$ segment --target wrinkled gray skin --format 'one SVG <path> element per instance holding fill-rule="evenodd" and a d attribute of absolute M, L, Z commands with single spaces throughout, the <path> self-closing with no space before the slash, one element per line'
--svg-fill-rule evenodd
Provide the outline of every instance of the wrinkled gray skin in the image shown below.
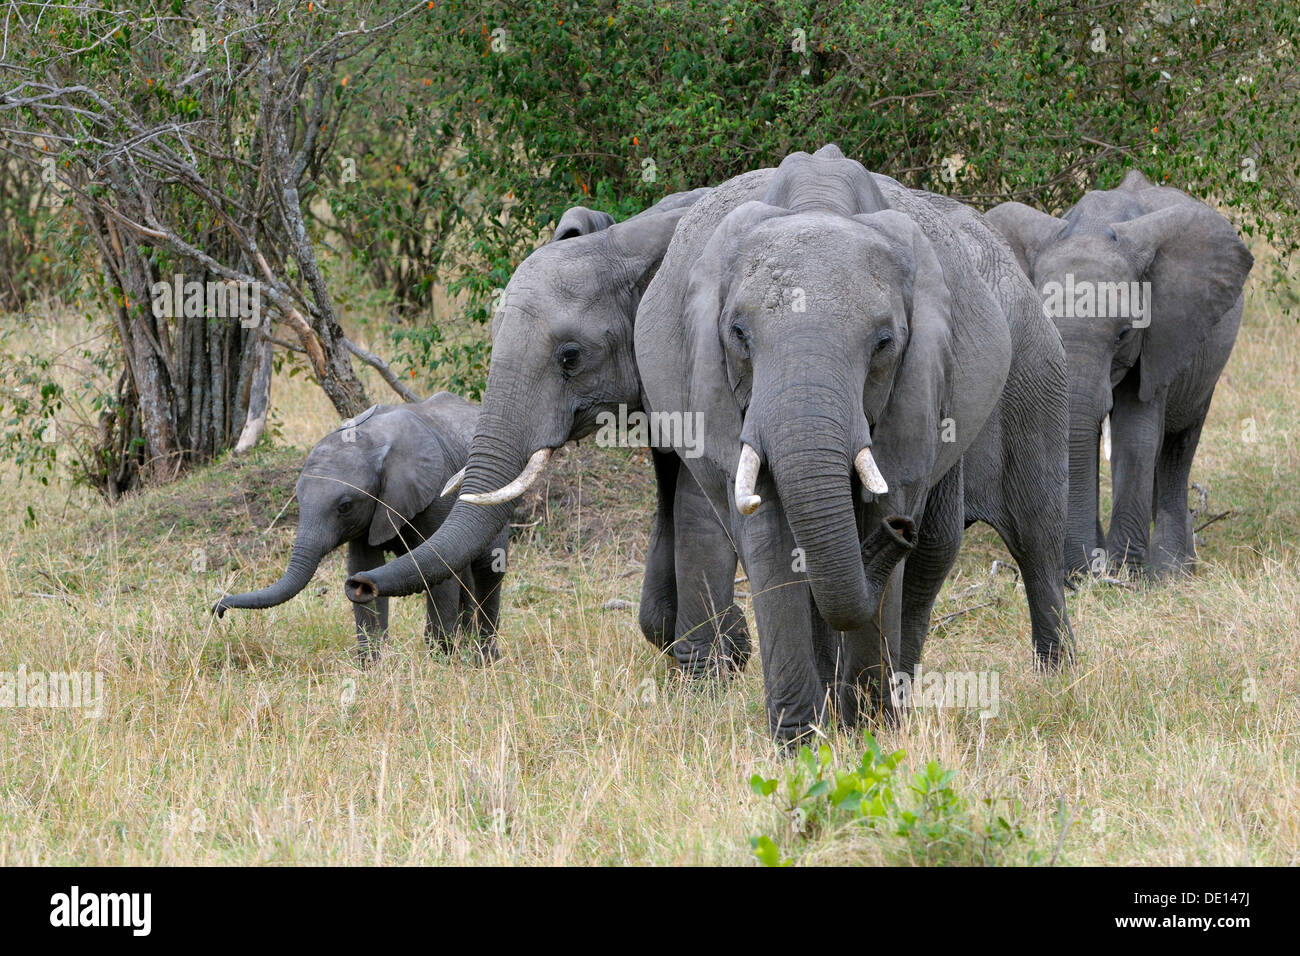
<path fill-rule="evenodd" d="M 686 214 L 637 314 L 636 351 L 648 405 L 656 411 L 695 410 L 704 414 L 705 455 L 685 461 L 717 513 L 726 517 L 749 577 L 760 636 L 770 728 L 778 739 L 795 740 L 824 720 L 828 700 L 848 723 L 872 708 L 889 712 L 892 668 L 914 671 L 919 662 L 933 602 L 956 557 L 965 525 L 985 520 L 1001 534 L 1021 569 L 1031 610 L 1037 662 L 1057 668 L 1068 657 L 1071 638 L 1065 607 L 1061 559 L 1067 488 L 1067 393 L 1061 341 L 1005 244 L 967 207 L 870 173 L 829 145 L 814 155 L 794 153 L 777 168 L 748 173 L 714 189 Z M 762 458 L 756 489 L 763 503 L 749 516 L 738 511 L 732 491 L 743 440 Z M 868 444 L 889 489 L 878 496 L 865 491 L 852 462 Z"/>
<path fill-rule="evenodd" d="M 641 293 L 656 271 L 680 218 L 708 189 L 672 195 L 645 211 L 617 225 L 609 215 L 577 206 L 564 214 L 551 242 L 534 251 L 514 272 L 493 322 L 493 350 L 482 412 L 473 441 L 462 493 L 479 493 L 502 488 L 519 475 L 526 461 L 539 449 L 552 449 L 595 432 L 601 411 L 617 414 L 620 404 L 632 412 L 642 408 L 641 383 L 633 353 L 633 325 Z M 646 556 L 640 617 L 643 634 L 692 673 L 742 669 L 750 654 L 743 614 L 733 602 L 736 556 L 726 531 L 674 454 L 655 453 L 658 503 Z M 345 590 L 353 601 L 367 602 L 377 595 L 400 595 L 446 577 L 448 569 L 481 550 L 507 521 L 509 506 L 484 506 L 458 500 L 446 522 L 426 544 L 384 567 L 349 577 Z"/>
<path fill-rule="evenodd" d="M 1018 203 L 1003 204 L 988 212 L 987 219 L 1008 239 L 1021 266 L 1041 292 L 1051 281 L 1064 284 L 1067 273 L 1078 283 L 1151 282 L 1151 315 L 1134 317 L 1134 309 L 1106 307 L 1107 317 L 1054 316 L 1068 354 L 1070 386 L 1070 501 L 1065 563 L 1071 573 L 1126 563 L 1156 578 L 1193 570 L 1195 556 L 1192 518 L 1186 506 L 1190 469 L 1214 389 L 1231 352 L 1242 317 L 1241 290 L 1254 260 L 1229 223 L 1211 208 L 1175 189 L 1156 186 L 1135 170 L 1115 190 L 1089 192 L 1062 220 Z M 1109 531 L 1102 532 L 1098 499 L 1098 450 L 1101 422 L 1108 413 L 1111 419 L 1113 503 Z"/>
<path fill-rule="evenodd" d="M 220 616 L 229 608 L 265 608 L 282 604 L 304 589 L 324 556 L 346 542 L 349 574 L 383 565 L 386 552 L 404 553 L 436 532 L 452 509 L 452 499 L 438 497 L 446 481 L 464 465 L 480 408 L 451 393 L 441 392 L 419 403 L 374 406 L 322 439 L 309 453 L 296 487 L 300 518 L 289 564 L 281 579 L 263 590 L 222 597 L 211 610 Z M 423 588 L 426 598 L 426 640 L 448 652 L 454 650 L 453 637 L 458 627 L 471 633 L 480 657 L 492 661 L 497 655 L 495 641 L 508 535 L 504 526 L 487 544 L 457 567 L 457 574 Z M 388 626 L 388 599 L 368 605 L 353 604 L 360 660 L 376 660 Z"/>

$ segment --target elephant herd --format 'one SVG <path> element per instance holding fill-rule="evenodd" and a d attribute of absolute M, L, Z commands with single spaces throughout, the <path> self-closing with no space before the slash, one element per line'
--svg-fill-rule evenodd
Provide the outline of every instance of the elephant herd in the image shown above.
<path fill-rule="evenodd" d="M 933 605 L 969 525 L 980 520 L 997 530 L 1020 569 L 1030 611 L 1035 662 L 1047 671 L 1069 664 L 1073 642 L 1064 593 L 1070 576 L 1125 565 L 1154 579 L 1193 568 L 1194 543 L 1187 499 L 1189 470 L 1210 401 L 1240 325 L 1242 288 L 1254 260 L 1229 223 L 1207 205 L 1132 171 L 1115 190 L 1089 192 L 1060 219 L 1011 202 L 981 214 L 953 199 L 903 186 L 827 146 L 713 186 L 671 196 L 624 222 L 581 206 L 564 213 L 552 239 L 518 265 L 492 322 L 493 354 L 481 410 L 445 392 L 417 405 L 375 407 L 328 436 L 310 453 L 298 486 L 301 519 L 289 569 L 267 590 L 223 597 L 213 609 L 278 605 L 304 587 L 324 554 L 348 541 L 348 582 L 362 655 L 376 656 L 391 596 L 426 593 L 428 639 L 449 648 L 456 629 L 470 630 L 483 657 L 493 657 L 507 529 L 514 501 L 535 482 L 555 449 L 632 410 L 666 425 L 651 430 L 657 501 L 646 550 L 639 627 L 690 676 L 743 670 L 752 651 L 746 621 L 733 599 L 737 561 L 748 575 L 760 643 L 770 730 L 778 740 L 793 741 L 829 718 L 847 722 L 891 712 L 890 679 L 919 667 Z M 1098 500 L 1099 438 L 1109 417 L 1114 501 L 1108 531 L 1102 529 Z"/>

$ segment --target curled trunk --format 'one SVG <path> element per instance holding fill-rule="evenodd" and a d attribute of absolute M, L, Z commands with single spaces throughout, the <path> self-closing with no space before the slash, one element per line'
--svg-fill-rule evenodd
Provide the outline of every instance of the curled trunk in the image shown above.
<path fill-rule="evenodd" d="M 484 506 L 458 500 L 436 533 L 414 550 L 379 568 L 355 574 L 348 579 L 344 591 L 353 602 L 366 603 L 380 596 L 398 596 L 420 592 L 449 578 L 485 551 L 509 520 L 513 509 L 513 502 Z M 461 494 L 484 494 L 505 487 L 520 474 L 532 449 L 524 450 L 508 437 L 510 433 L 502 420 L 485 412 L 480 419 L 461 487 Z"/>
<path fill-rule="evenodd" d="M 868 601 L 874 615 L 878 615 L 884 591 L 895 568 L 914 549 L 916 537 L 914 523 L 906 516 L 894 515 L 884 518 L 875 531 L 871 533 L 862 547 L 862 557 L 867 583 Z"/>

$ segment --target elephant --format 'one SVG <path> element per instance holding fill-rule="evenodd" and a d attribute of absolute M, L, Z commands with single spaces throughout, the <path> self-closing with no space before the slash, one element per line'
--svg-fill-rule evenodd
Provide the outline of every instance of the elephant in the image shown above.
<path fill-rule="evenodd" d="M 1065 666 L 1073 640 L 1065 604 L 1062 556 L 1068 476 L 1066 369 L 1060 338 L 1004 242 L 968 207 L 873 174 L 831 145 L 718 185 L 686 213 L 637 313 L 634 348 L 650 413 L 702 415 L 703 454 L 681 458 L 732 535 L 749 578 L 761 648 L 769 728 L 780 742 L 800 740 L 826 718 L 830 704 L 848 725 L 872 713 L 895 717 L 896 677 L 916 672 L 937 593 L 954 562 L 965 526 L 984 520 L 999 532 L 1020 567 L 1031 612 L 1035 661 L 1048 670 Z"/>
<path fill-rule="evenodd" d="M 438 532 L 421 546 L 381 568 L 351 573 L 345 587 L 348 597 L 363 604 L 381 596 L 411 593 L 425 581 L 437 582 L 491 540 L 508 517 L 509 503 L 537 480 L 554 448 L 599 432 L 605 417 L 626 417 L 642 409 L 641 382 L 633 350 L 633 326 L 641 294 L 654 275 L 680 218 L 710 190 L 703 188 L 668 196 L 648 209 L 618 224 L 607 214 L 578 206 L 563 213 L 551 241 L 531 253 L 513 273 L 492 322 L 492 354 L 482 413 L 474 435 L 460 498 Z M 744 616 L 733 600 L 737 558 L 728 534 L 675 454 L 653 453 L 658 498 L 646 556 L 638 624 L 655 647 L 669 652 L 690 676 L 742 671 L 751 651 Z"/>
<path fill-rule="evenodd" d="M 1117 189 L 1090 191 L 1061 219 L 1016 202 L 992 208 L 985 217 L 1011 244 L 1021 268 L 1044 296 L 1044 306 L 1055 321 L 1067 350 L 1070 384 L 1070 495 L 1065 564 L 1071 574 L 1126 564 L 1153 581 L 1195 569 L 1194 533 L 1187 500 L 1190 469 L 1215 387 L 1233 347 L 1242 317 L 1242 290 L 1254 259 L 1228 221 L 1208 206 L 1173 188 L 1156 185 L 1133 169 Z M 1098 502 L 1099 434 L 1109 414 L 1113 500 L 1109 531 L 1102 532 Z"/>
<path fill-rule="evenodd" d="M 223 596 L 211 609 L 219 618 L 229 608 L 267 608 L 285 603 L 307 586 L 322 558 L 346 541 L 348 545 L 347 566 L 350 574 L 382 565 L 386 552 L 404 553 L 436 532 L 452 508 L 445 494 L 456 487 L 479 414 L 479 407 L 449 392 L 440 392 L 421 402 L 396 405 L 376 404 L 324 437 L 309 453 L 296 486 L 300 518 L 288 568 L 275 584 L 254 592 Z M 490 541 L 455 567 L 456 574 L 422 588 L 426 598 L 426 641 L 450 654 L 455 648 L 454 636 L 459 628 L 471 634 L 475 651 L 483 661 L 495 661 L 501 586 L 507 560 L 508 530 L 504 524 Z M 378 658 L 388 624 L 387 598 L 370 605 L 353 604 L 359 660 L 363 665 Z"/>

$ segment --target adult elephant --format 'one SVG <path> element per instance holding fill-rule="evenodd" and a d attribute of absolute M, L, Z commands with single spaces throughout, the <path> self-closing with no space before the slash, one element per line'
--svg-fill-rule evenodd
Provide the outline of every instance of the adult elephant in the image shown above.
<path fill-rule="evenodd" d="M 823 720 L 828 699 L 848 722 L 859 716 L 867 692 L 886 710 L 884 689 L 895 668 L 912 671 L 919 662 L 934 599 L 956 556 L 964 526 L 983 519 L 999 531 L 1023 571 L 1038 662 L 1054 669 L 1067 658 L 1070 633 L 1064 600 L 1061 555 L 1066 500 L 1068 403 L 1061 341 L 1007 248 L 972 210 L 944 198 L 907 189 L 826 147 L 811 155 L 796 152 L 775 169 L 746 174 L 716 188 L 687 212 L 637 314 L 636 353 L 648 404 L 655 411 L 703 414 L 704 455 L 683 460 L 733 534 L 749 576 L 761 643 L 770 728 L 778 739 L 795 739 Z"/>
<path fill-rule="evenodd" d="M 1211 208 L 1176 189 L 1156 186 L 1134 169 L 1116 190 L 1091 191 L 1062 219 L 1014 202 L 990 209 L 986 217 L 1009 241 L 1021 266 L 1040 291 L 1065 343 L 1070 375 L 1070 506 L 1065 561 L 1071 572 L 1124 562 L 1154 577 L 1193 570 L 1195 555 L 1192 519 L 1187 506 L 1189 472 L 1217 381 L 1233 347 L 1242 316 L 1242 288 L 1254 260 L 1229 222 Z M 1102 533 L 1098 501 L 1099 435 L 1104 416 L 1110 415 L 1113 500 L 1109 531 Z"/>
<path fill-rule="evenodd" d="M 553 450 L 569 440 L 590 436 L 603 422 L 602 413 L 624 418 L 642 408 L 641 383 L 633 352 L 633 325 L 641 294 L 654 275 L 682 215 L 709 190 L 702 189 L 670 196 L 643 212 L 617 225 L 609 215 L 579 206 L 564 213 L 551 242 L 534 251 L 513 273 L 492 326 L 493 352 L 481 413 L 455 506 L 439 531 L 419 548 L 381 568 L 351 575 L 344 589 L 353 601 L 366 603 L 383 596 L 405 594 L 445 579 L 453 568 L 483 547 L 507 522 L 511 502 L 537 480 Z M 743 669 L 750 652 L 744 617 L 733 601 L 736 555 L 725 528 L 715 519 L 697 486 L 672 454 L 654 454 L 659 499 L 647 552 L 640 610 L 641 630 L 658 648 L 671 649 L 681 666 L 693 673 Z"/>

